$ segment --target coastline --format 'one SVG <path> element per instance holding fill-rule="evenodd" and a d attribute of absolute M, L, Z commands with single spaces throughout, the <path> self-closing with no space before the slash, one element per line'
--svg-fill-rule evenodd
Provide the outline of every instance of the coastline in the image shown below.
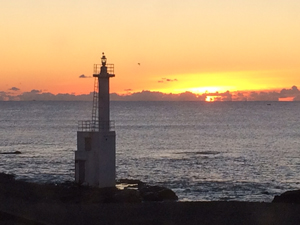
<path fill-rule="evenodd" d="M 282 224 L 295 225 L 300 223 L 300 204 L 286 203 L 242 202 L 232 201 L 192 202 L 164 201 L 152 201 L 135 203 L 126 201 L 120 202 L 103 203 L 103 199 L 96 196 L 94 192 L 87 192 L 83 201 L 66 196 L 71 189 L 55 185 L 43 185 L 14 180 L 13 175 L 0 174 L 0 223 L 9 225 L 14 224 L 56 225 L 69 224 L 79 225 L 80 224 L 121 224 L 125 225 L 134 224 L 164 224 L 168 225 L 191 224 L 241 224 L 245 225 L 260 224 L 258 225 L 272 224 L 276 225 Z M 94 200 L 98 198 L 98 202 Z"/>

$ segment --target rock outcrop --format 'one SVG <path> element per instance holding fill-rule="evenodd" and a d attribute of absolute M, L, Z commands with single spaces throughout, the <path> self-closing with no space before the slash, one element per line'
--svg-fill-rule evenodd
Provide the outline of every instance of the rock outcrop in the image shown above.
<path fill-rule="evenodd" d="M 295 190 L 293 191 L 289 191 L 285 192 L 282 194 L 278 196 L 275 196 L 272 202 L 275 203 L 293 203 L 300 204 L 300 190 Z"/>
<path fill-rule="evenodd" d="M 148 185 L 145 183 L 139 180 L 122 179 L 117 182 L 125 186 L 124 191 L 129 190 L 134 191 L 137 193 L 135 195 L 140 197 L 141 201 L 174 201 L 178 200 L 178 196 L 175 193 L 175 192 L 168 188 L 160 186 L 154 186 Z"/>
<path fill-rule="evenodd" d="M 123 189 L 118 189 L 117 187 L 107 188 L 98 188 L 85 186 L 81 186 L 73 182 L 67 182 L 60 184 L 42 184 L 32 183 L 20 180 L 15 180 L 14 175 L 0 173 L 0 200 L 6 196 L 9 196 L 34 202 L 49 202 L 72 203 L 131 203 L 135 202 L 135 203 L 147 201 L 162 201 L 177 200 L 178 198 L 174 192 L 168 188 L 157 186 L 150 186 L 138 180 L 130 180 L 126 179 L 118 181 L 120 182 L 126 187 Z"/>
<path fill-rule="evenodd" d="M 11 152 L 1 152 L 0 154 L 21 154 L 21 152 L 19 151 L 15 151 Z"/>
<path fill-rule="evenodd" d="M 176 194 L 170 189 L 166 188 L 167 187 L 155 186 L 144 185 L 140 187 L 139 186 L 139 190 L 143 201 L 165 201 L 174 200 L 178 200 L 178 198 Z"/>

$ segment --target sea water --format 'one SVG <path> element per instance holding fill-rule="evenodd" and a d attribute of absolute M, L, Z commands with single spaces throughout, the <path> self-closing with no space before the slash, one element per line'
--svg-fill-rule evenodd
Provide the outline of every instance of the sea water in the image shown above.
<path fill-rule="evenodd" d="M 146 102 L 111 102 L 111 119 L 115 121 L 117 161 L 117 178 L 128 178 L 139 179 L 150 184 L 166 186 L 174 190 L 182 201 L 210 201 L 214 200 L 261 201 L 269 202 L 276 195 L 288 190 L 300 189 L 300 102 Z M 0 153 L 19 151 L 23 154 L 16 155 L 6 154 L 0 154 L 0 172 L 16 174 L 17 179 L 24 179 L 33 182 L 55 182 L 74 181 L 74 153 L 76 149 L 77 125 L 79 120 L 91 120 L 92 108 L 92 102 L 33 102 L 0 102 Z"/>

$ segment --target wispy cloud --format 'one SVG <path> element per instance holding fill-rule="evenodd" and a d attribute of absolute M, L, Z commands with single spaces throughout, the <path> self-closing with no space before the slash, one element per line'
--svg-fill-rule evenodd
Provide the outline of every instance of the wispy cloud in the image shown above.
<path fill-rule="evenodd" d="M 37 94 L 43 92 L 41 90 L 33 89 L 28 93 L 30 93 Z"/>
<path fill-rule="evenodd" d="M 16 87 L 13 87 L 8 90 L 15 91 L 19 91 L 20 89 Z"/>
<path fill-rule="evenodd" d="M 162 79 L 158 81 L 158 83 L 171 82 L 179 81 L 176 79 L 162 78 L 160 78 Z"/>
<path fill-rule="evenodd" d="M 92 76 L 87 76 L 83 74 L 78 77 L 80 78 L 92 78 Z"/>

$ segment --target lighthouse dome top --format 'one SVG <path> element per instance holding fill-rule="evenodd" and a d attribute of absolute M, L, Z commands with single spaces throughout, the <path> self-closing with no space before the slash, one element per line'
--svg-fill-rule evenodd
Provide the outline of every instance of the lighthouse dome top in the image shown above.
<path fill-rule="evenodd" d="M 106 64 L 107 59 L 106 58 L 104 54 L 104 51 L 102 54 L 101 63 L 102 61 L 102 66 L 105 66 Z"/>

